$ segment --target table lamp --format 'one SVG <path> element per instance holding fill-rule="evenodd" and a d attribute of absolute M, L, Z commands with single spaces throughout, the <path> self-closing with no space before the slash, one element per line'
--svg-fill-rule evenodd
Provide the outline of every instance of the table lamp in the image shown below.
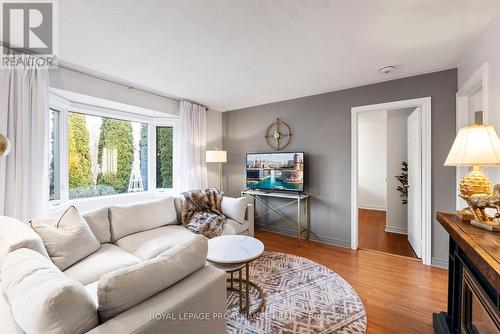
<path fill-rule="evenodd" d="M 2 157 L 6 156 L 10 153 L 11 147 L 10 141 L 3 135 L 0 132 L 0 157 Z"/>
<path fill-rule="evenodd" d="M 500 141 L 493 126 L 487 125 L 472 125 L 460 129 L 444 164 L 446 166 L 473 166 L 472 170 L 461 179 L 459 186 L 459 196 L 465 200 L 469 206 L 469 211 L 465 209 L 458 212 L 460 218 L 466 220 L 468 216 L 472 224 L 490 230 L 496 230 L 495 226 L 498 226 L 498 221 L 496 222 L 487 215 L 484 210 L 487 206 L 500 210 L 500 194 L 493 193 L 493 188 L 491 182 L 482 171 L 483 166 L 496 166 L 500 165 Z M 498 186 L 494 189 L 498 192 Z"/>
<path fill-rule="evenodd" d="M 227 152 L 215 147 L 214 150 L 207 150 L 206 153 L 206 162 L 209 163 L 218 163 L 219 165 L 219 189 L 221 190 L 223 189 L 222 184 L 222 163 L 226 163 L 227 161 Z"/>

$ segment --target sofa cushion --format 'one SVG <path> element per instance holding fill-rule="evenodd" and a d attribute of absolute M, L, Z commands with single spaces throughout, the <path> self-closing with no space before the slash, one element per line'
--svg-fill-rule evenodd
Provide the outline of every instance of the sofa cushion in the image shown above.
<path fill-rule="evenodd" d="M 27 248 L 35 251 L 49 258 L 49 257 L 42 240 L 38 234 L 27 224 L 13 218 L 4 216 L 0 216 L 0 267 L 6 255 L 10 252 L 20 248 Z"/>
<path fill-rule="evenodd" d="M 149 202 L 128 206 L 110 206 L 110 216 L 112 240 L 115 241 L 128 235 L 166 225 L 177 224 L 176 212 L 173 197 L 168 197 L 158 201 Z"/>
<path fill-rule="evenodd" d="M 226 225 L 225 223 L 221 236 L 222 235 L 230 235 L 241 234 L 248 231 L 249 223 L 245 220 L 243 224 L 241 224 L 231 219 L 227 219 Z"/>
<path fill-rule="evenodd" d="M 139 263 L 140 261 L 137 257 L 117 246 L 109 243 L 101 244 L 101 248 L 96 252 L 81 260 L 71 266 L 64 271 L 65 275 L 85 285 L 98 280 L 105 274 L 120 268 L 133 265 Z"/>
<path fill-rule="evenodd" d="M 75 207 L 71 205 L 63 214 L 56 225 L 48 224 L 42 220 L 32 219 L 30 222 L 32 227 L 41 237 L 51 259 L 59 269 L 63 270 L 67 268 L 71 265 L 91 254 L 100 248 L 100 244 L 83 217 L 79 213 Z"/>
<path fill-rule="evenodd" d="M 150 259 L 171 248 L 179 244 L 196 239 L 196 235 L 182 226 L 176 225 L 174 226 L 165 226 L 154 229 L 133 234 L 120 239 L 116 241 L 116 245 L 131 253 L 142 260 Z"/>
<path fill-rule="evenodd" d="M 232 219 L 238 223 L 243 224 L 245 220 L 245 216 L 248 202 L 246 197 L 235 198 L 224 196 L 221 202 L 221 209 L 223 214 L 228 218 Z"/>
<path fill-rule="evenodd" d="M 130 267 L 119 269 L 105 275 L 99 280 L 98 289 L 98 308 L 101 321 L 106 321 L 162 291 L 192 273 L 200 269 L 206 265 L 206 257 L 208 249 L 208 243 L 206 238 L 200 235 L 196 235 L 195 239 L 173 247 L 154 258 L 140 263 Z"/>
<path fill-rule="evenodd" d="M 19 326 L 12 315 L 11 308 L 7 300 L 5 295 L 1 289 L 1 283 L 0 286 L 0 319 L 1 329 L 2 333 L 15 334 L 26 334 Z"/>
<path fill-rule="evenodd" d="M 111 228 L 108 215 L 109 209 L 106 207 L 94 211 L 81 213 L 85 220 L 94 234 L 101 244 L 104 243 L 111 243 Z"/>
<path fill-rule="evenodd" d="M 99 281 L 96 281 L 86 285 L 85 284 L 85 288 L 87 292 L 91 298 L 95 306 L 95 307 L 97 311 L 98 305 L 97 293 L 98 285 Z"/>
<path fill-rule="evenodd" d="M 16 322 L 26 333 L 75 334 L 87 332 L 98 325 L 98 316 L 95 304 L 83 285 L 65 276 L 49 259 L 30 249 L 22 248 L 9 253 L 6 257 L 2 267 L 2 274 L 1 285 L 11 309 L 12 314 Z"/>

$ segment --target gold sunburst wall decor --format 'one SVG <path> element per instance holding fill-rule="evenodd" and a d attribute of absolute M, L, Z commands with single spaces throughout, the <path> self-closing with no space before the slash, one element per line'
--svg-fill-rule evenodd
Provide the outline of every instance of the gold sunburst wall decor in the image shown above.
<path fill-rule="evenodd" d="M 289 125 L 279 119 L 277 119 L 267 126 L 265 133 L 265 138 L 268 145 L 272 148 L 276 150 L 282 150 L 286 148 L 290 144 L 291 140 L 293 134 Z"/>

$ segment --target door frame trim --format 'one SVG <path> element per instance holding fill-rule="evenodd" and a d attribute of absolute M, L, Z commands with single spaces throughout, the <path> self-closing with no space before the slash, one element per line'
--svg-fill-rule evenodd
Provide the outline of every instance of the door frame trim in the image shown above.
<path fill-rule="evenodd" d="M 358 196 L 358 117 L 360 112 L 379 110 L 390 110 L 421 107 L 422 111 L 422 180 L 421 191 L 422 201 L 421 206 L 422 228 L 422 262 L 426 265 L 431 265 L 432 243 L 432 230 L 431 187 L 431 155 L 432 151 L 431 142 L 431 97 L 424 97 L 415 99 L 403 100 L 377 104 L 358 106 L 351 108 L 351 249 L 358 250 L 359 229 L 358 228 L 358 208 L 357 206 Z"/>
<path fill-rule="evenodd" d="M 482 90 L 483 122 L 484 124 L 488 124 L 489 96 L 488 62 L 485 62 L 475 71 L 459 89 L 456 95 L 456 104 L 457 108 L 456 113 L 456 127 L 457 133 L 460 128 L 470 125 L 469 110 L 470 94 L 476 90 L 481 86 Z M 456 167 L 456 189 L 458 189 L 461 180 L 470 169 L 467 167 Z M 456 209 L 459 210 L 467 206 L 466 202 L 458 196 L 456 196 Z"/>

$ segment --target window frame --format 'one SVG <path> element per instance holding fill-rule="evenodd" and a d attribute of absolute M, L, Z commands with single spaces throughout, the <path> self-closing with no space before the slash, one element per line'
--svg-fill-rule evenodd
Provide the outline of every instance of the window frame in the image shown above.
<path fill-rule="evenodd" d="M 153 176 L 154 180 L 152 184 L 154 184 L 154 188 L 158 191 L 163 192 L 171 190 L 175 187 L 176 178 L 175 177 L 176 173 L 177 159 L 177 154 L 176 147 L 178 147 L 177 140 L 178 139 L 176 126 L 161 124 L 152 124 L 148 131 L 149 139 L 151 139 L 153 143 L 148 142 L 148 147 L 153 147 L 154 149 L 149 157 L 154 164 L 152 167 L 154 168 L 151 175 Z M 157 135 L 156 131 L 158 127 L 173 127 L 172 134 L 173 138 L 172 139 L 173 150 L 172 159 L 172 188 L 157 188 L 157 150 L 156 139 Z M 148 170 L 148 183 L 149 181 L 149 174 L 152 171 Z M 148 168 L 150 162 L 148 160 Z"/>
<path fill-rule="evenodd" d="M 142 196 L 160 193 L 173 193 L 176 176 L 176 166 L 178 154 L 178 117 L 174 116 L 168 115 L 162 117 L 158 116 L 158 112 L 151 111 L 151 115 L 144 115 L 144 109 L 138 107 L 136 112 L 130 111 L 135 108 L 127 104 L 127 111 L 107 107 L 93 104 L 82 103 L 81 98 L 79 102 L 71 101 L 51 92 L 49 95 L 49 108 L 58 112 L 58 117 L 59 133 L 55 136 L 59 140 L 54 142 L 54 150 L 58 150 L 59 158 L 59 162 L 54 161 L 55 171 L 59 169 L 59 199 L 49 200 L 49 207 L 56 207 L 63 204 L 74 204 L 84 202 L 91 202 L 96 200 L 111 199 Z M 142 192 L 117 194 L 74 199 L 69 199 L 69 163 L 68 159 L 62 157 L 68 157 L 68 121 L 70 112 L 78 113 L 91 116 L 111 118 L 131 122 L 135 122 L 147 124 L 148 128 L 148 189 Z M 156 126 L 173 127 L 173 184 L 172 188 L 156 188 Z"/>
<path fill-rule="evenodd" d="M 60 166 L 61 168 L 60 160 L 61 154 L 60 149 L 60 145 L 61 123 L 60 125 L 61 116 L 59 111 L 53 108 L 48 109 L 54 112 L 53 125 L 54 135 L 53 142 L 54 140 L 54 145 L 52 153 L 54 161 L 53 171 L 54 187 L 54 193 L 55 199 L 51 199 L 50 201 L 59 201 L 62 195 L 61 192 L 61 175 Z M 49 191 L 49 199 L 50 197 L 50 189 Z M 50 161 L 49 164 L 50 167 Z"/>

